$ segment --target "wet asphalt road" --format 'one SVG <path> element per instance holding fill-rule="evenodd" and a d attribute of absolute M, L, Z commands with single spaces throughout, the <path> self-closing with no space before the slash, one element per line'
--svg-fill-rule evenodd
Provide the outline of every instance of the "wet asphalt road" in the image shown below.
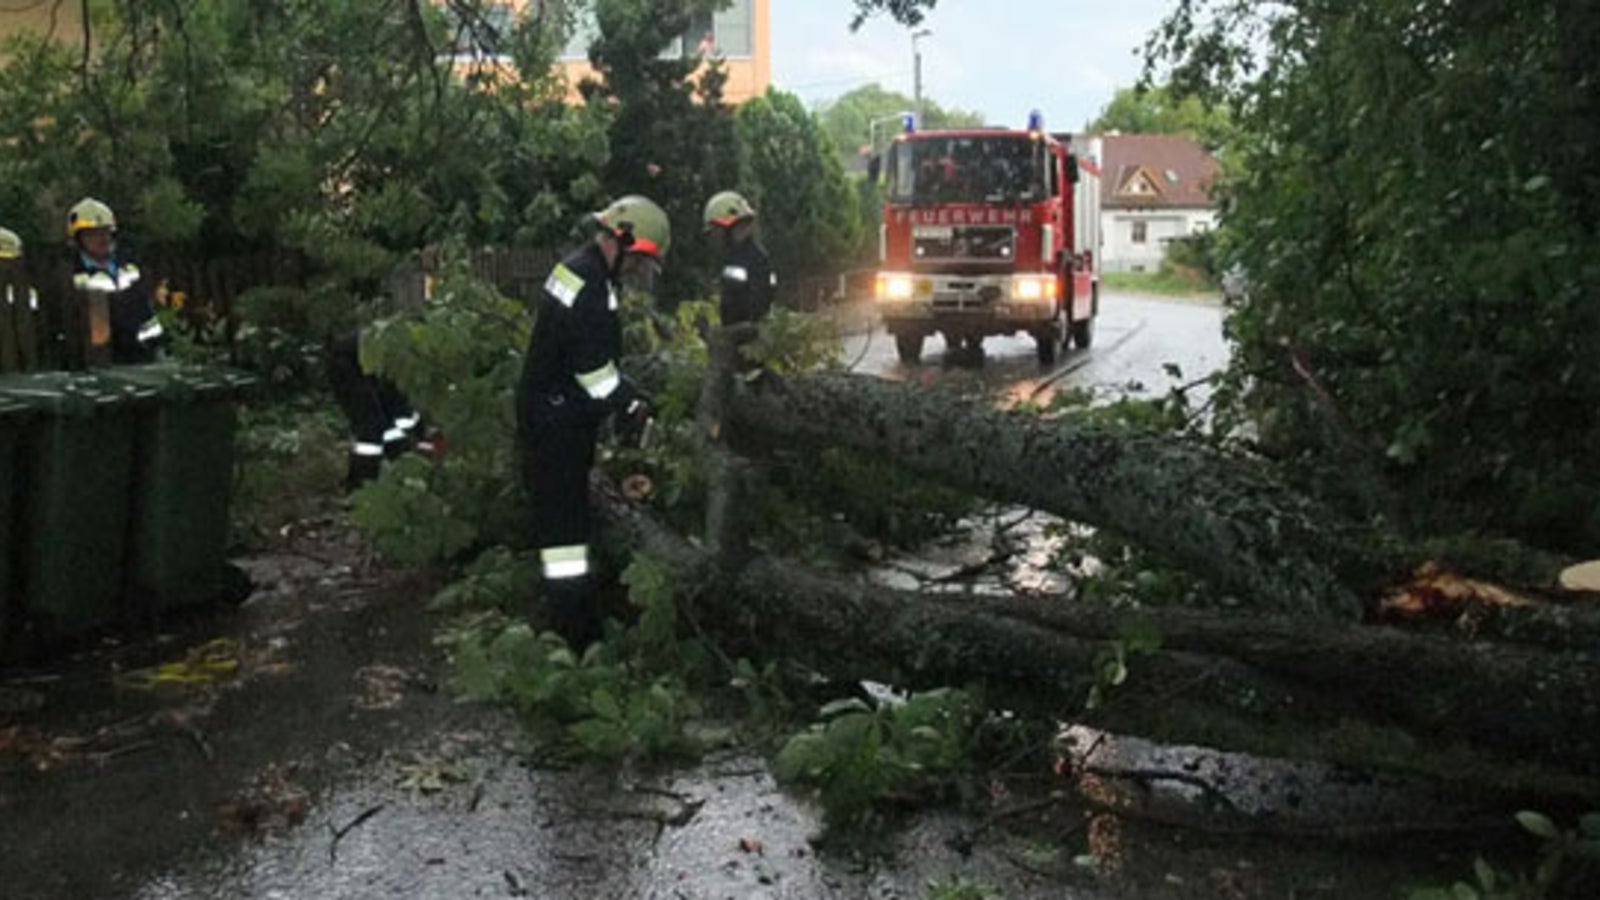
<path fill-rule="evenodd" d="M 898 362 L 893 339 L 877 322 L 869 335 L 855 334 L 844 341 L 844 359 L 855 372 L 948 385 L 989 393 L 1001 400 L 1047 402 L 1056 391 L 1078 388 L 1094 389 L 1097 397 L 1150 394 L 1157 396 L 1180 383 L 1191 381 L 1220 369 L 1227 363 L 1227 349 L 1222 332 L 1224 309 L 1216 301 L 1104 293 L 1093 346 L 1087 350 L 1070 350 L 1049 367 L 1040 367 L 1032 338 L 1024 335 L 992 337 L 984 341 L 982 363 L 949 355 L 941 338 L 932 336 L 925 342 L 921 364 L 906 367 Z M 1169 363 L 1177 366 L 1183 382 L 1175 382 L 1164 368 Z"/>

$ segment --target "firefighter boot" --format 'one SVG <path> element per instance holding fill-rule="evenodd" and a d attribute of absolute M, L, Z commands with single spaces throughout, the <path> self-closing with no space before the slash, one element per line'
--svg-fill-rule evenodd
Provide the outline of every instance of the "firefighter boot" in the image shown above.
<path fill-rule="evenodd" d="M 547 579 L 544 583 L 546 614 L 553 630 L 565 640 L 574 652 L 580 654 L 602 636 L 601 624 L 595 604 L 593 586 L 588 576 L 565 579 Z"/>
<path fill-rule="evenodd" d="M 344 485 L 347 493 L 352 492 L 379 477 L 383 460 L 381 453 L 375 454 L 352 452 L 349 456 L 348 467 Z"/>

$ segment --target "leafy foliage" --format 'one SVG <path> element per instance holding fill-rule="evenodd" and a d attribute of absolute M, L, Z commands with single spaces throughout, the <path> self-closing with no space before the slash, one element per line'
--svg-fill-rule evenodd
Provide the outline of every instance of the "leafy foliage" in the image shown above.
<path fill-rule="evenodd" d="M 743 188 L 760 213 L 761 226 L 776 269 L 787 282 L 837 271 L 854 258 L 865 232 L 855 197 L 839 163 L 832 142 L 796 96 L 771 89 L 766 95 L 745 103 L 736 113 Z"/>
<path fill-rule="evenodd" d="M 1140 86 L 1119 88 L 1097 117 L 1084 126 L 1086 131 L 1100 133 L 1115 131 L 1127 134 L 1183 134 L 1213 148 L 1223 145 L 1229 132 L 1230 120 L 1225 107 L 1209 105 L 1197 95 L 1178 96 L 1164 85 Z"/>
<path fill-rule="evenodd" d="M 884 701 L 874 705 L 857 698 L 835 701 L 820 710 L 821 721 L 789 740 L 774 762 L 774 772 L 780 782 L 815 786 L 823 805 L 827 828 L 859 833 L 879 821 L 886 806 L 937 790 L 941 781 L 963 770 L 970 763 L 981 707 L 974 697 L 966 692 L 943 689 L 912 695 L 902 703 Z"/>
<path fill-rule="evenodd" d="M 826 558 L 852 546 L 859 536 L 907 549 L 950 531 L 953 525 L 976 507 L 977 501 L 968 494 L 905 472 L 893 463 L 844 448 L 830 448 L 819 453 L 779 453 L 770 476 L 770 489 L 755 494 L 750 501 L 762 512 L 758 518 L 765 523 L 760 536 L 775 549 L 814 558 Z"/>
<path fill-rule="evenodd" d="M 939 0 L 855 0 L 856 14 L 852 22 L 852 28 L 858 28 L 869 18 L 875 15 L 885 13 L 898 22 L 909 26 L 919 24 L 923 21 L 926 11 L 932 10 Z"/>
<path fill-rule="evenodd" d="M 1240 131 L 1234 176 L 1227 188 L 1226 253 L 1248 273 L 1250 290 L 1228 323 L 1235 345 L 1229 412 L 1254 423 L 1266 450 L 1297 465 L 1312 483 L 1366 512 L 1403 516 L 1414 529 L 1487 530 L 1581 552 L 1600 542 L 1600 471 L 1588 461 L 1600 433 L 1600 370 L 1591 364 L 1593 336 L 1599 334 L 1600 160 L 1590 151 L 1600 133 L 1600 85 L 1591 65 L 1600 15 L 1592 4 L 1555 0 L 1509 5 L 1393 0 L 1345 5 L 1302 2 L 1264 6 L 1239 0 L 1183 0 L 1151 42 L 1152 65 L 1169 65 L 1175 87 L 1227 102 Z M 1349 490 L 1352 470 L 1377 472 L 1406 501 L 1385 510 L 1368 507 L 1369 492 Z"/>
<path fill-rule="evenodd" d="M 1146 629 L 1130 629 L 1128 633 L 1109 642 L 1094 660 L 1094 678 L 1084 707 L 1091 712 L 1105 707 L 1113 691 L 1128 680 L 1131 662 L 1135 657 L 1153 654 L 1160 650 L 1161 640 L 1159 635 Z"/>
<path fill-rule="evenodd" d="M 511 541 L 528 530 L 522 527 L 524 510 L 516 477 L 513 394 L 531 322 L 520 303 L 503 296 L 458 265 L 448 269 L 431 300 L 418 314 L 381 320 L 365 333 L 361 351 L 364 367 L 393 381 L 428 421 L 446 434 L 449 449 L 437 462 L 413 456 L 403 458 L 355 495 L 354 520 L 369 532 L 380 549 L 397 560 L 412 562 L 447 561 L 470 547 L 489 540 Z"/>
<path fill-rule="evenodd" d="M 1514 817 L 1524 831 L 1540 842 L 1539 861 L 1532 872 L 1506 872 L 1480 857 L 1474 861 L 1474 880 L 1457 882 L 1448 888 L 1420 888 L 1408 892 L 1408 900 L 1536 900 L 1564 896 L 1579 896 L 1584 889 L 1593 885 L 1593 877 L 1600 869 L 1600 813 L 1582 816 L 1575 829 L 1562 830 L 1550 817 L 1536 811 L 1521 811 Z"/>
<path fill-rule="evenodd" d="M 214 259 L 266 254 L 302 260 L 299 275 L 279 274 L 279 288 L 242 303 L 264 352 L 244 358 L 276 368 L 285 356 L 359 319 L 351 301 L 379 297 L 397 264 L 450 235 L 473 241 L 548 240 L 600 197 L 594 172 L 604 160 L 603 110 L 565 106 L 549 70 L 564 27 L 559 18 L 530 17 L 507 34 L 490 34 L 489 0 L 456 0 L 448 5 L 365 0 L 244 4 L 222 0 L 186 0 L 169 4 L 98 4 L 92 21 L 94 53 L 35 37 L 15 38 L 0 70 L 0 215 L 34 247 L 60 246 L 63 209 L 85 193 L 103 198 L 117 210 L 124 239 L 159 259 Z M 446 48 L 471 56 L 492 40 L 494 52 L 508 54 L 525 77 L 511 81 L 470 63 L 457 68 Z"/>
<path fill-rule="evenodd" d="M 722 102 L 726 73 L 714 63 L 702 69 L 699 57 L 665 55 L 668 46 L 687 31 L 693 18 L 720 9 L 725 0 L 594 0 L 599 35 L 590 48 L 590 60 L 601 77 L 582 86 L 589 105 L 615 110 L 609 129 L 612 154 L 605 167 L 605 183 L 612 194 L 643 193 L 664 207 L 675 227 L 671 259 L 664 272 L 659 294 L 668 305 L 704 295 L 716 257 L 698 225 L 705 202 L 716 192 L 730 188 L 738 168 L 738 152 L 732 112 Z"/>
<path fill-rule="evenodd" d="M 835 99 L 820 114 L 821 124 L 837 151 L 847 158 L 854 157 L 860 148 L 868 146 L 876 135 L 881 150 L 884 141 L 899 130 L 897 118 L 902 114 L 915 109 L 914 98 L 874 83 L 854 89 Z M 977 127 L 984 124 L 982 113 L 957 109 L 948 109 L 925 97 L 922 127 L 930 129 Z"/>
<path fill-rule="evenodd" d="M 703 712 L 694 684 L 705 675 L 707 662 L 692 644 L 679 642 L 675 594 L 660 565 L 646 558 L 637 558 L 624 577 L 641 618 L 633 628 L 611 630 L 607 642 L 594 645 L 579 658 L 557 635 L 537 633 L 525 623 L 489 618 L 454 636 L 457 687 L 470 698 L 506 703 L 520 715 L 541 752 L 557 758 L 603 760 L 644 760 L 695 755 L 702 746 L 690 726 Z M 474 578 L 480 586 L 522 569 L 520 564 L 499 553 L 479 566 Z M 484 598 L 500 604 L 498 591 L 491 589 Z M 458 593 L 451 601 L 467 599 Z"/>

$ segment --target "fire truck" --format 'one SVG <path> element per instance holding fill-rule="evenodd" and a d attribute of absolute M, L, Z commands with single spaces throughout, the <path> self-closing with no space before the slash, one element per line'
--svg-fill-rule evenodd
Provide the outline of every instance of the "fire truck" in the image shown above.
<path fill-rule="evenodd" d="M 885 163 L 886 201 L 880 232 L 880 264 L 874 290 L 877 307 L 905 365 L 919 362 L 925 338 L 938 332 L 950 350 L 966 349 L 980 356 L 983 338 L 1025 332 L 1035 339 L 1039 364 L 1051 365 L 1070 344 L 1085 349 L 1092 343 L 1099 302 L 1098 254 L 1100 213 L 1099 140 L 1046 133 L 1036 112 L 1025 129 L 917 131 L 911 118 L 892 144 Z"/>

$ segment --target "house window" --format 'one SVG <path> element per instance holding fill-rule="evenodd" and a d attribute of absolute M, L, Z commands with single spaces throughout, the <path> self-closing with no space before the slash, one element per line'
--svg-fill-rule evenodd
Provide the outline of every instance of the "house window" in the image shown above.
<path fill-rule="evenodd" d="M 1147 222 L 1141 221 L 1136 221 L 1131 224 L 1131 241 L 1135 244 L 1146 244 L 1148 240 Z"/>
<path fill-rule="evenodd" d="M 684 55 L 698 57 L 749 57 L 752 52 L 752 0 L 734 0 L 727 9 L 713 14 L 701 14 L 694 17 L 683 37 L 668 48 L 667 56 Z"/>
<path fill-rule="evenodd" d="M 599 36 L 598 25 L 591 9 L 585 9 L 573 24 L 567 40 L 561 52 L 561 58 L 567 60 L 580 60 L 587 59 L 590 47 Z"/>
<path fill-rule="evenodd" d="M 683 35 L 673 40 L 662 52 L 662 58 L 674 59 L 686 56 L 709 57 L 747 57 L 753 54 L 753 0 L 734 0 L 728 8 L 720 12 L 695 16 Z M 586 5 L 575 24 L 561 54 L 562 59 L 573 60 L 586 58 L 591 45 L 598 36 L 598 28 L 592 9 Z"/>
<path fill-rule="evenodd" d="M 714 23 L 716 49 L 723 57 L 747 57 L 753 54 L 752 0 L 734 0 L 727 9 L 715 14 Z"/>
<path fill-rule="evenodd" d="M 709 13 L 694 16 L 680 43 L 683 54 L 701 57 L 718 56 L 714 16 Z"/>

